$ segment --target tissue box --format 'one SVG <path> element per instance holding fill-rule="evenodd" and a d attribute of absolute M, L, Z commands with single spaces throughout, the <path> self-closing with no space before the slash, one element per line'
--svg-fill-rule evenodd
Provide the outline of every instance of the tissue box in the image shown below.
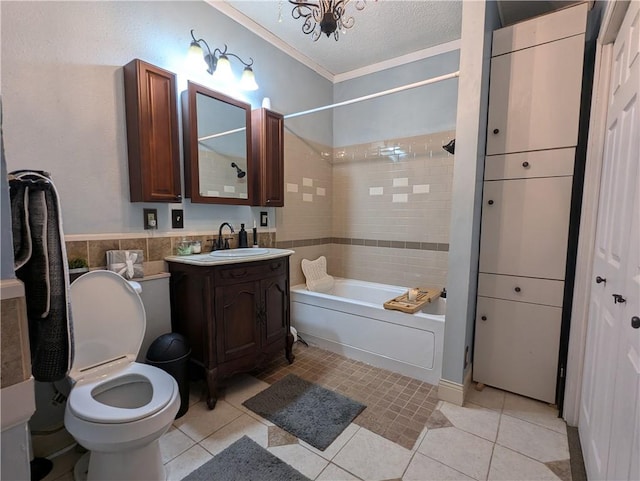
<path fill-rule="evenodd" d="M 106 252 L 107 267 L 108 269 L 117 273 L 127 279 L 140 278 L 144 277 L 143 262 L 143 250 L 111 250 Z"/>

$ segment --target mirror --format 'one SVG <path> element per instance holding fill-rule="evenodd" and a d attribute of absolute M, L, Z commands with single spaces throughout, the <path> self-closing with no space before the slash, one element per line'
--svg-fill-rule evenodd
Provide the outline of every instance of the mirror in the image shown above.
<path fill-rule="evenodd" d="M 188 82 L 188 88 L 182 95 L 184 147 L 185 157 L 185 185 L 186 195 L 195 203 L 216 203 L 246 205 L 251 205 L 253 198 L 253 183 L 251 159 L 251 106 L 247 104 L 192 82 Z"/>

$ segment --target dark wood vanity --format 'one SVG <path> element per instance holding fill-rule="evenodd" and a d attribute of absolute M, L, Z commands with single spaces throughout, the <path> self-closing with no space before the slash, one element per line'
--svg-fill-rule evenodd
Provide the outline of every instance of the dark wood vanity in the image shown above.
<path fill-rule="evenodd" d="M 219 381 L 235 374 L 250 371 L 262 365 L 274 355 L 281 352 L 291 364 L 294 358 L 292 352 L 293 338 L 290 328 L 289 257 L 292 251 L 272 249 L 273 255 L 245 261 L 206 263 L 207 255 L 166 258 L 171 276 L 170 282 L 172 319 L 172 330 L 186 336 L 192 350 L 191 361 L 204 370 L 207 387 L 207 404 L 210 409 L 214 408 L 217 400 L 216 391 Z M 189 258 L 206 259 L 200 264 L 187 263 Z"/>

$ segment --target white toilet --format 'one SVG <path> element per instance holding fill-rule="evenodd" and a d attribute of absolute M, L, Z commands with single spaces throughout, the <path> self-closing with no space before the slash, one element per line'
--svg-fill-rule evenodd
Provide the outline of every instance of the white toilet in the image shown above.
<path fill-rule="evenodd" d="M 156 367 L 135 362 L 144 335 L 146 322 L 144 306 L 133 285 L 114 272 L 97 269 L 80 277 L 71 284 L 71 309 L 73 321 L 74 357 L 69 376 L 74 384 L 68 398 L 64 419 L 65 426 L 78 443 L 90 451 L 86 480 L 120 481 L 165 480 L 166 476 L 159 447 L 159 438 L 168 430 L 180 407 L 180 395 L 177 383 L 171 375 Z M 76 465 L 75 479 L 84 478 L 86 458 Z"/>

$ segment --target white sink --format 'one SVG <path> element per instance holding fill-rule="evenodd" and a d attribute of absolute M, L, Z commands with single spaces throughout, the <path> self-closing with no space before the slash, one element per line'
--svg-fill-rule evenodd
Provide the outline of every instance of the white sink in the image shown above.
<path fill-rule="evenodd" d="M 231 258 L 250 257 L 262 255 L 269 253 L 269 249 L 263 248 L 237 248 L 233 249 L 214 251 L 208 255 L 215 257 L 224 258 Z"/>

